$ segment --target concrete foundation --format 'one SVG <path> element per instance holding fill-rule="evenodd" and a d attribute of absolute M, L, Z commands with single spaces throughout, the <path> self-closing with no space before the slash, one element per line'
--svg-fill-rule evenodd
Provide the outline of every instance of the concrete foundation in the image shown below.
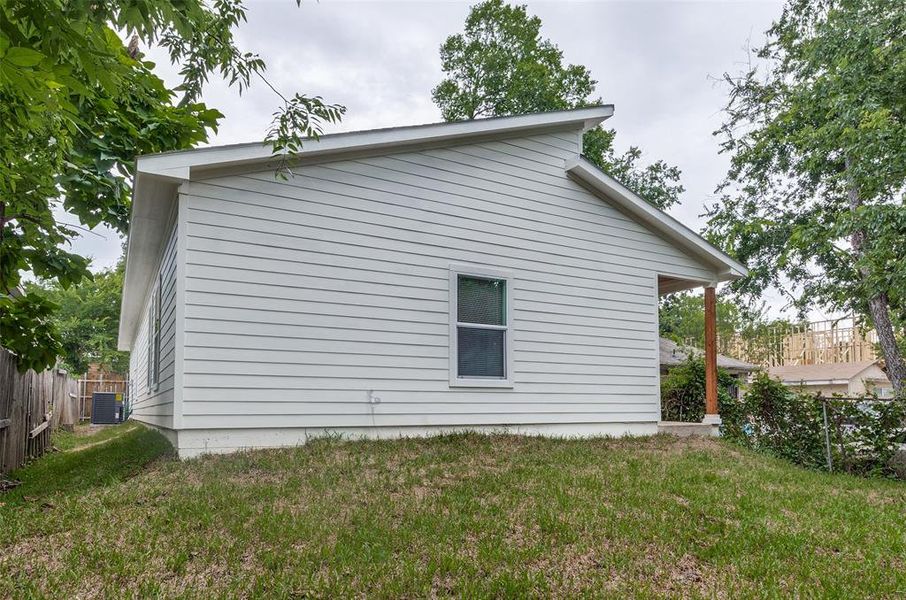
<path fill-rule="evenodd" d="M 719 424 L 706 423 L 662 421 L 658 423 L 658 432 L 683 437 L 697 436 L 702 437 L 715 437 L 719 435 Z"/>

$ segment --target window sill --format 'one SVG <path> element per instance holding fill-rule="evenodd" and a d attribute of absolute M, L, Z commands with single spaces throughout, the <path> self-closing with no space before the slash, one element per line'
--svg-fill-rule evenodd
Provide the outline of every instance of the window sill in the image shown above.
<path fill-rule="evenodd" d="M 453 388 L 457 387 L 478 388 L 508 388 L 512 389 L 515 386 L 511 380 L 477 379 L 465 379 L 457 378 L 450 380 L 449 387 Z"/>

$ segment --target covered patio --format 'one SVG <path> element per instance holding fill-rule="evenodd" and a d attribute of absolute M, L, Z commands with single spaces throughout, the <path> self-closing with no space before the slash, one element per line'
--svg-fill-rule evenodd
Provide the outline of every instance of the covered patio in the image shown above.
<path fill-rule="evenodd" d="M 718 436 L 721 423 L 718 401 L 717 328 L 716 289 L 718 281 L 700 281 L 666 275 L 658 275 L 658 291 L 659 297 L 666 294 L 704 287 L 704 357 L 706 382 L 705 387 L 705 415 L 701 423 L 694 423 L 670 421 L 661 421 L 658 426 L 660 432 L 683 436 L 695 435 Z"/>

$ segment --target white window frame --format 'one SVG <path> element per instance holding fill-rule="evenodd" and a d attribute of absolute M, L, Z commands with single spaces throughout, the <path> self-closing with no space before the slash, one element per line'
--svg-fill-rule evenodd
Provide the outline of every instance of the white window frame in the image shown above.
<path fill-rule="evenodd" d="M 151 293 L 148 315 L 148 338 L 147 349 L 148 353 L 147 362 L 148 366 L 147 381 L 149 391 L 153 392 L 158 390 L 160 382 L 160 347 L 162 323 L 161 307 L 162 293 L 162 278 L 159 274 L 154 288 Z"/>
<path fill-rule="evenodd" d="M 874 387 L 874 391 L 879 398 L 883 398 L 885 399 L 894 397 L 892 386 L 891 384 L 885 384 L 877 385 L 877 383 Z"/>
<path fill-rule="evenodd" d="M 514 388 L 513 374 L 514 370 L 514 353 L 513 334 L 515 321 L 513 307 L 513 276 L 511 272 L 468 265 L 451 264 L 449 270 L 449 341 L 449 383 L 450 387 Z M 505 378 L 473 377 L 458 377 L 458 329 L 460 325 L 475 328 L 504 330 L 504 360 Z M 501 280 L 505 282 L 505 325 L 501 326 L 458 322 L 458 276 L 474 277 L 482 279 Z"/>

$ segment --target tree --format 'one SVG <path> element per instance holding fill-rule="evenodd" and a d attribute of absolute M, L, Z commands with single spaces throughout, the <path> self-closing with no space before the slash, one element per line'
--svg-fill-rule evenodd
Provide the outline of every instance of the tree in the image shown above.
<path fill-rule="evenodd" d="M 128 225 L 131 183 L 135 155 L 187 148 L 205 140 L 223 115 L 200 101 L 203 86 L 212 74 L 219 74 L 242 92 L 257 78 L 264 80 L 265 63 L 256 55 L 241 51 L 234 43 L 232 30 L 246 18 L 241 0 L 100 0 L 92 3 L 62 0 L 10 0 L 0 3 L 0 195 L 0 343 L 18 354 L 19 367 L 41 369 L 52 364 L 61 347 L 50 318 L 54 305 L 40 295 L 19 295 L 15 290 L 27 273 L 65 288 L 89 277 L 88 260 L 64 248 L 79 229 L 104 223 L 124 234 Z M 284 98 L 266 137 L 281 154 L 298 152 L 304 136 L 318 136 L 322 122 L 339 120 L 344 108 L 298 94 Z M 180 66 L 181 84 L 171 90 L 153 73 L 154 63 L 144 60 L 138 48 L 153 43 L 167 49 L 171 61 Z M 62 207 L 81 224 L 72 226 L 58 220 L 53 210 Z M 131 39 L 127 47 L 116 32 L 125 32 Z"/>
<path fill-rule="evenodd" d="M 488 0 L 473 6 L 466 20 L 464 33 L 450 36 L 439 49 L 445 78 L 431 92 L 446 121 L 568 109 L 599 104 L 601 99 L 591 99 L 596 84 L 587 68 L 580 65 L 563 65 L 563 54 L 556 45 L 540 36 L 541 20 L 536 16 L 529 16 L 525 6 L 510 6 L 499 0 Z M 640 163 L 642 152 L 635 146 L 619 156 L 613 147 L 614 131 L 599 127 L 586 132 L 583 143 L 583 152 L 587 158 L 658 207 L 664 209 L 676 203 L 684 189 L 680 184 L 680 170 L 660 160 L 644 167 Z"/>
<path fill-rule="evenodd" d="M 734 290 L 744 296 L 757 296 L 769 285 L 786 291 L 802 311 L 813 305 L 869 316 L 877 332 L 891 382 L 899 393 L 906 393 L 906 366 L 895 336 L 906 321 L 906 209 L 906 15 L 901 0 L 790 0 L 767 34 L 767 41 L 757 52 L 756 63 L 738 77 L 724 75 L 729 89 L 726 121 L 717 133 L 723 138 L 722 150 L 731 154 L 731 168 L 721 189 L 723 199 L 709 209 L 708 237 L 750 266 L 750 276 L 734 285 Z"/>
<path fill-rule="evenodd" d="M 768 319 L 764 305 L 741 305 L 732 294 L 721 294 L 717 299 L 717 330 L 718 352 L 756 364 L 764 364 L 782 352 L 783 338 L 794 330 L 795 324 L 785 319 Z M 683 345 L 690 345 L 701 348 L 704 344 L 704 305 L 703 296 L 684 292 L 680 292 L 661 297 L 659 309 L 659 335 Z"/>
<path fill-rule="evenodd" d="M 704 296 L 683 292 L 666 295 L 660 300 L 659 315 L 659 335 L 680 344 L 688 344 L 702 348 L 704 344 Z M 760 319 L 761 315 L 753 315 L 747 310 L 728 298 L 718 297 L 717 302 L 717 314 L 718 340 L 724 349 L 734 336 L 740 333 L 755 319 Z"/>
<path fill-rule="evenodd" d="M 98 363 L 106 369 L 116 373 L 127 373 L 129 365 L 129 353 L 117 351 L 117 345 L 120 305 L 125 269 L 124 256 L 114 268 L 96 273 L 75 285 L 64 287 L 56 283 L 47 284 L 31 283 L 26 286 L 28 295 L 41 296 L 56 306 L 51 319 L 61 341 L 61 363 L 72 373 L 86 373 L 90 363 Z"/>

